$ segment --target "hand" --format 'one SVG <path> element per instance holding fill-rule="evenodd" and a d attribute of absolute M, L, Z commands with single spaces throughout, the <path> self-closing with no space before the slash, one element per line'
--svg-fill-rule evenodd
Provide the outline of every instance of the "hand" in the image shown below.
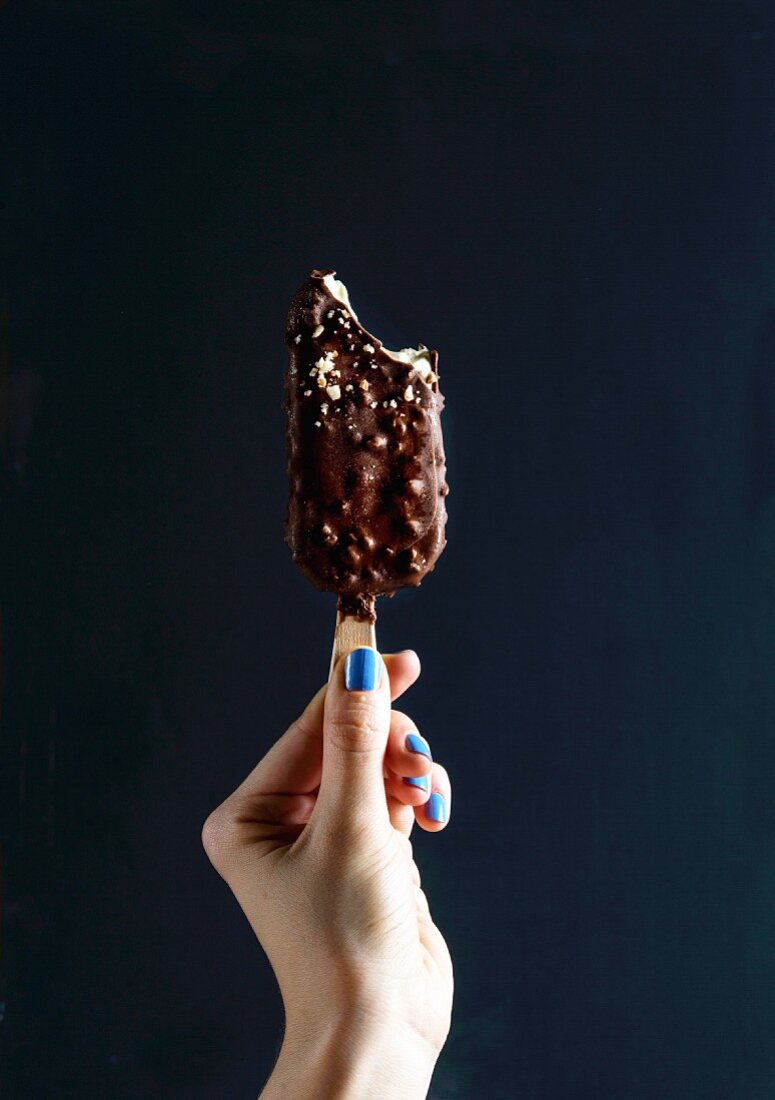
<path fill-rule="evenodd" d="M 436 763 L 409 718 L 389 707 L 419 676 L 419 660 L 411 650 L 382 659 L 373 649 L 358 649 L 338 664 L 333 676 L 237 790 L 207 819 L 202 838 L 210 860 L 231 888 L 265 950 L 277 977 L 286 1011 L 286 1032 L 278 1061 L 262 1100 L 425 1098 L 435 1062 L 448 1033 L 452 998 L 452 967 L 446 944 L 431 918 L 409 839 L 414 820 L 426 831 L 442 830 L 449 817 L 450 786 L 446 771 Z"/>

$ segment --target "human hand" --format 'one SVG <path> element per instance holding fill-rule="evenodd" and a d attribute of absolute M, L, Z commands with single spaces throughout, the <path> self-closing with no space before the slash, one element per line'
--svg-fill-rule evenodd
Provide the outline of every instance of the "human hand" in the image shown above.
<path fill-rule="evenodd" d="M 452 967 L 446 944 L 431 918 L 409 839 L 414 820 L 426 831 L 439 831 L 448 821 L 451 791 L 447 772 L 435 762 L 409 717 L 389 707 L 419 676 L 419 658 L 410 650 L 381 659 L 374 650 L 359 648 L 340 661 L 333 676 L 236 791 L 209 816 L 202 834 L 208 857 L 231 888 L 267 954 L 279 984 L 286 1012 L 285 1034 L 279 1060 L 261 1097 L 266 1100 L 425 1098 L 435 1062 L 448 1033 L 452 998 Z"/>

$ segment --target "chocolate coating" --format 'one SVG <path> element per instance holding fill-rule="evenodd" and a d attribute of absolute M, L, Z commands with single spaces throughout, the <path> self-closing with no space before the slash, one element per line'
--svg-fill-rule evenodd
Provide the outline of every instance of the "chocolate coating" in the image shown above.
<path fill-rule="evenodd" d="M 333 271 L 313 270 L 294 296 L 287 318 L 286 339 L 290 359 L 285 384 L 289 492 L 285 537 L 297 565 L 317 588 L 337 593 L 340 611 L 374 621 L 376 595 L 391 595 L 401 587 L 418 585 L 434 566 L 446 543 L 446 466 L 440 422 L 444 401 L 438 387 L 437 352 L 428 351 L 431 372 L 426 382 L 419 368 L 391 356 L 330 291 L 323 280 Z"/>

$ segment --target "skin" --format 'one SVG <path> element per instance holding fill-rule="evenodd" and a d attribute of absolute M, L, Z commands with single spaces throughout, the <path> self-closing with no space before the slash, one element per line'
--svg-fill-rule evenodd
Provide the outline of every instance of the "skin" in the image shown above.
<path fill-rule="evenodd" d="M 232 890 L 268 956 L 282 993 L 287 1023 L 281 1053 L 260 1100 L 412 1100 L 426 1097 L 435 1063 L 449 1031 L 453 986 L 452 966 L 447 946 L 431 917 L 409 838 L 415 823 L 430 833 L 446 827 L 426 817 L 426 804 L 433 791 L 443 794 L 449 818 L 451 791 L 445 768 L 406 748 L 406 735 L 418 729 L 405 714 L 390 707 L 419 677 L 420 661 L 412 650 L 383 657 L 381 681 L 373 692 L 346 691 L 342 659 L 332 678 L 232 795 L 210 815 L 203 829 L 203 843 L 210 860 Z M 405 785 L 403 777 L 429 775 L 430 793 Z"/>

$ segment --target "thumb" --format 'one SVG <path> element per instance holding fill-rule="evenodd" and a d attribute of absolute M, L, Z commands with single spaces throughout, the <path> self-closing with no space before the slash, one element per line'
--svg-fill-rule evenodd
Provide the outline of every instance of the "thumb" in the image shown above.
<path fill-rule="evenodd" d="M 390 684 L 386 666 L 378 652 L 367 646 L 350 651 L 337 665 L 329 682 L 326 694 L 323 727 L 323 759 L 321 780 L 316 809 L 319 815 L 338 822 L 339 828 L 347 823 L 375 825 L 382 818 L 389 824 L 383 774 L 384 759 L 390 724 Z"/>

